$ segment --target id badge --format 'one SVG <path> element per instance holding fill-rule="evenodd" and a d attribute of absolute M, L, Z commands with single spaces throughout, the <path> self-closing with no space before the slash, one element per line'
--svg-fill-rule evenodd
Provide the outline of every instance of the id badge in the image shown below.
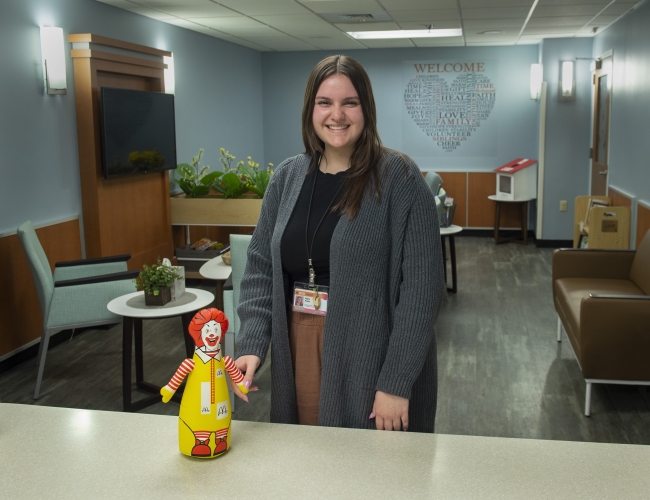
<path fill-rule="evenodd" d="M 292 309 L 294 311 L 325 316 L 327 312 L 327 305 L 329 293 L 329 287 L 296 282 L 294 286 Z"/>

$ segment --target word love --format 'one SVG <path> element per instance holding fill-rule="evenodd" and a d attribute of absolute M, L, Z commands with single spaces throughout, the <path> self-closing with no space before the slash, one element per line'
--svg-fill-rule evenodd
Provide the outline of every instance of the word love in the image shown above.
<path fill-rule="evenodd" d="M 484 75 L 469 72 L 459 75 L 449 83 L 441 74 L 419 74 L 407 83 L 404 93 L 404 102 L 408 113 L 421 130 L 446 152 L 453 152 L 470 138 L 484 120 L 488 118 L 495 104 L 496 95 L 494 84 Z"/>

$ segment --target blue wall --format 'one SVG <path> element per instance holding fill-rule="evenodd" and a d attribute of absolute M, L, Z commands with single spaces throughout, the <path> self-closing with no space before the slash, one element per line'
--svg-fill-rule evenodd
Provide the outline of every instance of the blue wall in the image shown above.
<path fill-rule="evenodd" d="M 218 169 L 218 150 L 222 145 L 241 159 L 249 155 L 261 162 L 263 149 L 261 54 L 256 51 L 131 13 L 91 0 L 12 0 L 0 2 L 0 43 L 3 67 L 0 80 L 0 233 L 14 230 L 27 219 L 40 223 L 82 214 L 78 159 L 73 68 L 68 51 L 67 62 L 68 95 L 51 97 L 43 93 L 39 25 L 63 27 L 65 37 L 71 33 L 93 33 L 174 52 L 176 80 L 176 116 L 178 161 L 189 161 L 201 146 L 205 149 L 204 163 Z"/>
<path fill-rule="evenodd" d="M 588 60 L 575 60 L 576 57 L 591 58 L 592 38 L 562 38 L 560 39 L 545 39 L 541 45 L 541 61 L 543 65 L 544 79 L 547 85 L 544 205 L 542 232 L 542 239 L 561 240 L 569 240 L 573 239 L 574 201 L 577 196 L 589 194 L 590 161 L 588 157 L 591 140 L 591 104 L 592 100 L 591 77 Z M 560 62 L 570 60 L 576 62 L 576 101 L 558 101 L 560 73 Z M 565 212 L 559 211 L 560 200 L 567 200 L 569 209 Z"/>
<path fill-rule="evenodd" d="M 491 170 L 517 157 L 537 157 L 538 106 L 530 100 L 529 85 L 530 65 L 538 60 L 538 46 L 438 48 L 386 49 L 346 51 L 345 53 L 359 61 L 370 75 L 378 110 L 378 127 L 383 144 L 411 155 L 423 170 Z M 402 65 L 404 61 L 494 61 L 498 67 L 498 76 L 495 83 L 497 94 L 493 115 L 480 128 L 496 127 L 496 154 L 468 156 L 457 150 L 441 158 L 418 155 L 403 146 L 403 97 L 404 89 Z M 286 158 L 303 151 L 300 120 L 307 77 L 315 64 L 333 53 L 322 51 L 304 52 L 268 52 L 262 54 L 265 159 L 276 164 Z M 430 140 L 422 134 L 422 141 L 430 144 Z"/>
<path fill-rule="evenodd" d="M 609 155 L 609 184 L 645 201 L 650 203 L 650 171 L 647 146 L 648 142 L 648 119 L 650 112 L 650 3 L 646 3 L 594 38 L 593 49 L 593 57 L 599 57 L 609 50 L 613 50 L 613 71 Z"/>

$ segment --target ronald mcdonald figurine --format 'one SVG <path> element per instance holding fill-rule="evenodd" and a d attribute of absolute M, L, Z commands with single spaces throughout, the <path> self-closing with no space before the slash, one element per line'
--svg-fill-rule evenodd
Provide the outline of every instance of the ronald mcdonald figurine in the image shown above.
<path fill-rule="evenodd" d="M 230 357 L 221 355 L 221 342 L 228 328 L 228 320 L 222 311 L 214 308 L 200 310 L 192 320 L 189 326 L 189 332 L 196 344 L 193 359 L 185 359 L 167 385 L 160 390 L 164 403 L 168 402 L 187 375 L 187 382 L 181 402 L 179 417 L 179 447 L 182 454 L 202 458 L 214 458 L 224 453 L 230 448 L 230 434 L 231 412 L 226 373 L 245 395 L 248 391 L 243 382 L 244 376 Z"/>

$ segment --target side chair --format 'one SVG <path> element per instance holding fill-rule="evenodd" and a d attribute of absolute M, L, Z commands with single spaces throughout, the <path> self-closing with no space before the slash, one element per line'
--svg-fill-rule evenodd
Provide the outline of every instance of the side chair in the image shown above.
<path fill-rule="evenodd" d="M 43 318 L 43 326 L 38 356 L 38 373 L 34 395 L 34 399 L 38 399 L 42 380 L 49 341 L 51 335 L 63 330 L 120 323 L 122 318 L 108 311 L 106 306 L 113 298 L 135 291 L 135 287 L 132 280 L 139 275 L 139 271 L 128 271 L 126 262 L 131 258 L 129 254 L 110 257 L 78 260 L 56 263 L 53 275 L 49 263 L 31 222 L 27 221 L 18 228 L 17 233 L 26 255 L 37 292 Z"/>

